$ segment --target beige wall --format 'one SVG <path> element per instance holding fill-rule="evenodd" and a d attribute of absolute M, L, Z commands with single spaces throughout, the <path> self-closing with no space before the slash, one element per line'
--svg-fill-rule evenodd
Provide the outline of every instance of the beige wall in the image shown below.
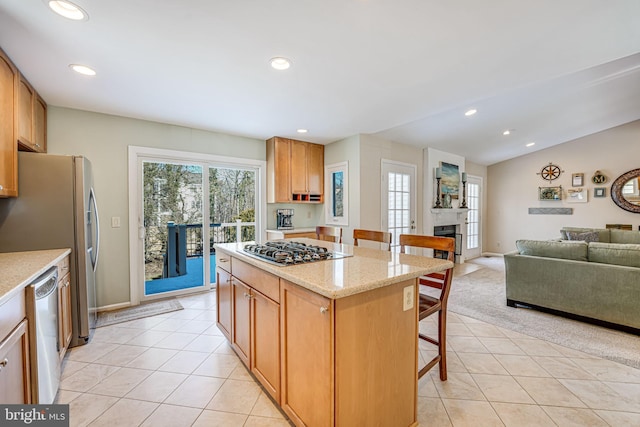
<path fill-rule="evenodd" d="M 100 228 L 101 234 L 100 260 L 97 272 L 97 288 L 98 306 L 104 306 L 128 302 L 130 298 L 129 280 L 128 203 L 127 150 L 130 145 L 150 147 L 262 160 L 266 160 L 266 150 L 264 141 L 127 118 L 51 106 L 48 110 L 48 152 L 55 154 L 72 154 L 86 156 L 92 163 L 94 175 L 94 184 L 99 205 L 101 220 Z M 111 228 L 111 217 L 120 217 L 121 228 Z"/>
<path fill-rule="evenodd" d="M 326 165 L 347 161 L 348 163 L 348 175 L 349 179 L 348 186 L 349 202 L 348 200 L 349 218 L 349 222 L 347 226 L 342 226 L 343 230 L 343 242 L 349 244 L 353 243 L 353 229 L 360 227 L 360 164 L 360 135 L 355 135 L 348 138 L 326 145 L 324 157 Z M 326 213 L 323 208 L 321 215 L 321 223 L 325 223 Z M 330 189 L 325 188 L 325 200 Z"/>
<path fill-rule="evenodd" d="M 416 224 L 417 230 L 422 230 L 423 200 L 423 149 L 418 147 L 389 141 L 369 135 L 360 135 L 360 159 L 361 163 L 360 178 L 360 207 L 361 211 L 360 220 L 360 227 L 366 229 L 381 230 L 381 164 L 383 159 L 395 161 L 417 166 L 416 183 L 417 190 L 416 207 Z"/>
<path fill-rule="evenodd" d="M 486 230 L 483 249 L 488 252 L 504 253 L 515 249 L 515 240 L 520 239 L 542 239 L 558 237 L 561 226 L 576 226 L 604 228 L 606 223 L 620 223 L 631 224 L 636 231 L 640 222 L 640 215 L 621 210 L 610 198 L 610 186 L 617 177 L 630 170 L 640 168 L 640 120 L 543 150 L 493 165 L 488 167 L 487 188 L 487 201 Z M 535 173 L 550 162 L 559 165 L 564 171 L 558 179 L 552 182 L 552 186 L 563 185 L 563 201 L 538 201 L 538 186 L 550 186 Z M 588 189 L 588 203 L 568 203 L 566 199 L 567 190 L 571 188 L 571 173 L 584 173 L 585 179 L 584 188 Z M 529 207 L 558 207 L 573 208 L 573 215 L 528 215 Z M 605 185 L 596 185 L 591 182 L 591 178 L 597 169 L 609 177 Z M 606 187 L 606 198 L 593 198 L 593 187 Z"/>

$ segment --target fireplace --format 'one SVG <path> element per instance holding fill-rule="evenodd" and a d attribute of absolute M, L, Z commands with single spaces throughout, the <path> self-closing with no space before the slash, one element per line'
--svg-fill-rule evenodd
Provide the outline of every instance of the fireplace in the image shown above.
<path fill-rule="evenodd" d="M 458 232 L 459 225 L 453 224 L 447 225 L 434 226 L 433 235 L 439 237 L 449 237 L 455 239 L 455 253 L 454 262 L 459 262 L 459 256 L 461 255 L 462 239 L 462 234 Z M 446 251 L 434 250 L 434 258 L 446 259 L 447 255 Z"/>

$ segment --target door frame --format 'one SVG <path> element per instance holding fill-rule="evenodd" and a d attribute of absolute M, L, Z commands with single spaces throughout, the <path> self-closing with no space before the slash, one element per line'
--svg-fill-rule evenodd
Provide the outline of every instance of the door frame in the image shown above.
<path fill-rule="evenodd" d="M 478 206 L 478 245 L 477 249 L 471 250 L 467 249 L 466 241 L 468 237 L 468 229 L 464 230 L 465 241 L 464 245 L 465 259 L 471 259 L 479 257 L 482 255 L 482 220 L 483 198 L 483 178 L 480 176 L 468 175 L 468 179 L 467 184 L 472 183 L 479 185 Z M 468 212 L 467 214 L 467 223 L 468 221 Z M 469 226 L 465 223 L 465 227 Z"/>
<path fill-rule="evenodd" d="M 209 180 L 204 178 L 208 173 L 208 169 L 212 166 L 217 167 L 244 168 L 248 167 L 256 169 L 256 239 L 266 240 L 267 211 L 266 198 L 266 161 L 251 159 L 231 157 L 209 154 L 136 146 L 128 146 L 128 201 L 129 206 L 128 219 L 130 305 L 138 305 L 141 300 L 151 300 L 156 298 L 144 296 L 144 265 L 142 240 L 139 236 L 141 231 L 143 200 L 144 194 L 142 186 L 143 172 L 141 165 L 143 160 L 185 163 L 195 164 L 203 167 L 203 193 L 208 194 Z M 209 203 L 203 203 L 203 218 L 209 218 Z M 210 274 L 209 269 L 205 269 L 204 274 L 205 283 L 210 283 Z M 209 227 L 203 227 L 203 237 L 208 239 Z M 158 294 L 157 298 L 167 298 L 168 293 Z"/>
<path fill-rule="evenodd" d="M 383 158 L 381 162 L 380 177 L 381 175 L 381 199 L 380 201 L 381 215 L 380 219 L 381 223 L 381 230 L 389 231 L 388 224 L 388 185 L 387 178 L 385 175 L 385 166 L 397 166 L 405 168 L 410 168 L 412 171 L 413 185 L 410 192 L 410 212 L 413 211 L 413 218 L 409 221 L 413 220 L 414 224 L 412 228 L 410 228 L 409 234 L 415 234 L 418 228 L 418 224 L 417 220 L 418 210 L 417 190 L 418 168 L 416 164 L 407 163 Z M 399 239 L 400 238 L 394 235 L 393 240 Z"/>

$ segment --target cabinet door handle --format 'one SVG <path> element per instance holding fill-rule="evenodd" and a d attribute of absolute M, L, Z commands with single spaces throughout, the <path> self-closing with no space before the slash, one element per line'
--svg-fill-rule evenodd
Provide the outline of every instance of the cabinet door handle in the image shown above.
<path fill-rule="evenodd" d="M 249 299 L 253 296 L 245 292 L 244 295 L 245 298 Z"/>
<path fill-rule="evenodd" d="M 0 361 L 0 366 L 2 367 L 6 367 L 8 363 L 9 362 L 7 358 L 3 358 L 5 359 L 1 362 Z"/>
<path fill-rule="evenodd" d="M 0 187 L 0 191 L 3 190 L 3 186 L 1 184 Z"/>
<path fill-rule="evenodd" d="M 218 262 L 223 263 L 225 263 L 229 261 L 229 260 L 224 258 L 220 258 L 218 261 Z"/>
<path fill-rule="evenodd" d="M 323 314 L 327 313 L 328 311 L 328 307 L 320 307 L 320 313 Z"/>

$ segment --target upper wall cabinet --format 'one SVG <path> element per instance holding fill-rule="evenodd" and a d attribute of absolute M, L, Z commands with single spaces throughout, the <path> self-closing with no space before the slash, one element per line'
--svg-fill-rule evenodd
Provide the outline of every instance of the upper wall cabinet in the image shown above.
<path fill-rule="evenodd" d="M 39 152 L 46 152 L 46 113 L 47 105 L 24 77 L 20 75 L 18 83 L 18 89 L 17 93 L 18 97 L 17 126 L 18 133 L 17 137 L 20 149 Z"/>
<path fill-rule="evenodd" d="M 15 103 L 17 96 L 15 83 L 18 75 L 17 69 L 0 48 L 0 156 L 0 197 L 16 197 L 18 193 L 17 154 L 15 127 Z"/>
<path fill-rule="evenodd" d="M 267 203 L 291 203 L 295 202 L 318 203 L 323 203 L 324 175 L 324 146 L 301 141 L 277 137 L 267 140 L 267 186 L 268 190 Z"/>

